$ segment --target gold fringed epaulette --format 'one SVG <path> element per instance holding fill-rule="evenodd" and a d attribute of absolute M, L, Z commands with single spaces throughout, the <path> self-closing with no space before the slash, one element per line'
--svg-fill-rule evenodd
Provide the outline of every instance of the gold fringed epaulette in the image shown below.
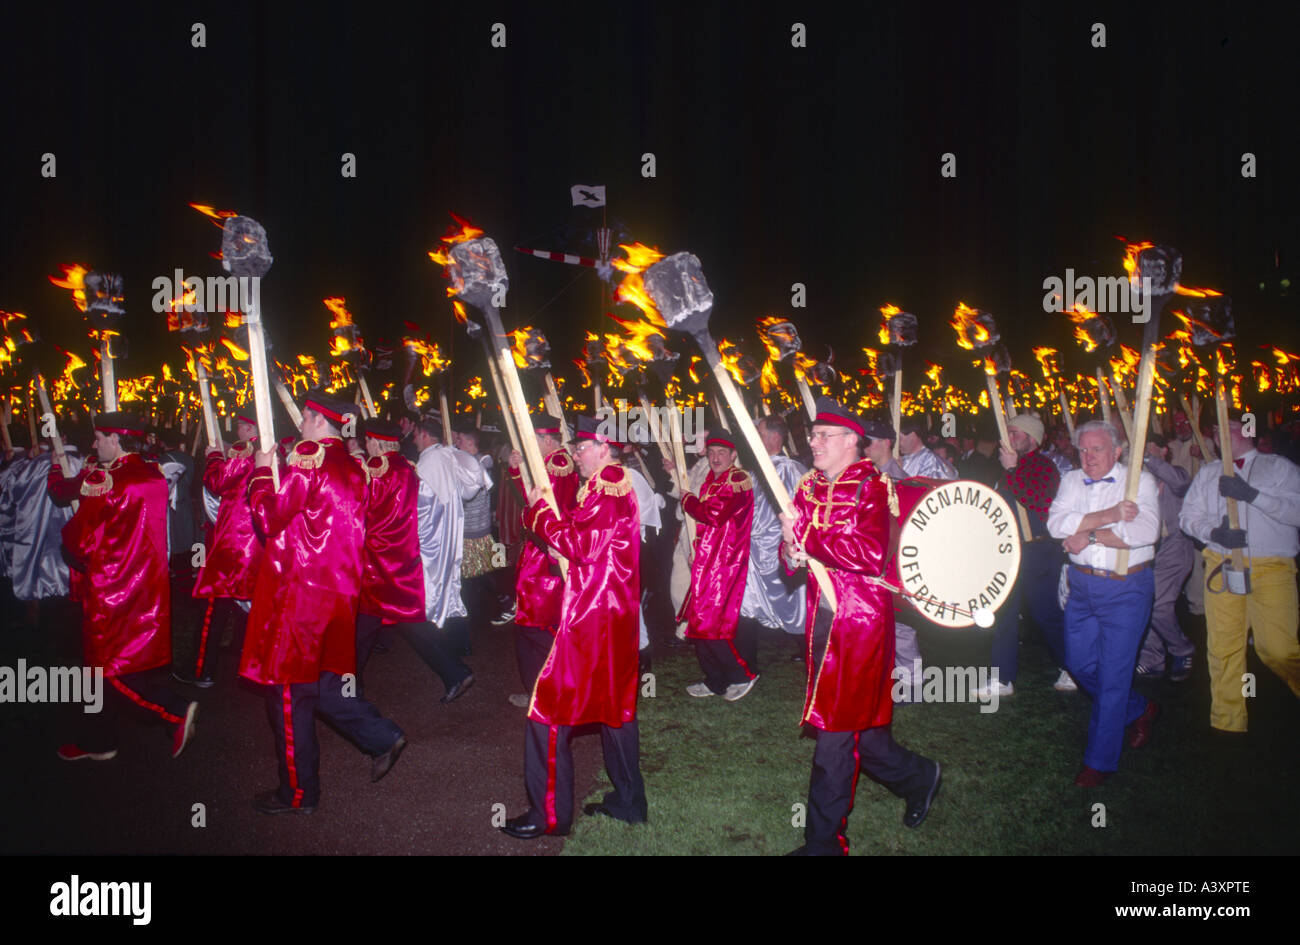
<path fill-rule="evenodd" d="M 812 482 L 814 478 L 819 472 L 815 469 L 810 470 L 801 477 L 796 487 L 796 492 L 802 492 L 807 499 L 812 497 Z"/>
<path fill-rule="evenodd" d="M 899 517 L 900 511 L 899 502 L 895 486 L 892 477 L 887 474 L 882 472 L 880 476 L 886 487 L 888 499 L 888 507 L 891 515 L 895 517 Z"/>
<path fill-rule="evenodd" d="M 547 471 L 550 475 L 562 477 L 573 474 L 576 466 L 566 450 L 561 449 L 555 451 L 548 456 L 545 463 Z"/>
<path fill-rule="evenodd" d="M 251 457 L 254 451 L 252 443 L 248 441 L 237 441 L 230 449 L 228 455 L 230 459 Z"/>
<path fill-rule="evenodd" d="M 83 479 L 79 493 L 84 497 L 95 497 L 105 495 L 113 489 L 113 480 L 110 474 L 104 469 L 95 469 Z"/>
<path fill-rule="evenodd" d="M 751 477 L 745 470 L 737 468 L 733 468 L 728 473 L 727 481 L 729 486 L 738 491 L 752 491 L 753 487 L 753 482 Z"/>
<path fill-rule="evenodd" d="M 383 453 L 378 456 L 369 457 L 362 463 L 368 482 L 376 478 L 381 478 L 386 475 L 389 469 L 388 453 Z"/>
<path fill-rule="evenodd" d="M 622 466 L 612 463 L 605 467 L 587 482 L 588 487 L 608 495 L 617 496 L 625 496 L 633 491 L 632 481 Z"/>
<path fill-rule="evenodd" d="M 287 457 L 288 464 L 292 467 L 308 470 L 319 468 L 323 463 L 325 456 L 325 447 L 320 443 L 313 440 L 305 440 L 297 444 Z"/>

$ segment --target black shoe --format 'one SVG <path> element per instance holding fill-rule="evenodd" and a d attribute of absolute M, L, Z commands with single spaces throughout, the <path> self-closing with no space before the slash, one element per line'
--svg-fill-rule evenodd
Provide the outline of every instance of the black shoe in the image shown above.
<path fill-rule="evenodd" d="M 503 626 L 513 621 L 517 613 L 517 609 L 512 602 L 511 606 L 489 622 L 494 626 Z"/>
<path fill-rule="evenodd" d="M 933 781 L 926 790 L 918 799 L 909 801 L 903 820 L 904 827 L 914 828 L 918 826 L 924 821 L 937 794 L 941 783 L 941 768 L 937 762 L 932 762 L 934 766 Z"/>
<path fill-rule="evenodd" d="M 407 740 L 404 735 L 400 736 L 386 752 L 373 758 L 371 775 L 372 783 L 381 780 L 391 769 L 396 763 L 407 743 Z"/>
<path fill-rule="evenodd" d="M 471 673 L 447 690 L 446 694 L 439 701 L 444 704 L 449 704 L 457 699 L 475 683 L 475 676 Z"/>
<path fill-rule="evenodd" d="M 216 684 L 211 677 L 196 678 L 184 675 L 177 671 L 173 671 L 171 675 L 174 680 L 189 685 L 195 686 L 202 689 L 207 689 L 212 687 Z"/>
<path fill-rule="evenodd" d="M 506 821 L 505 825 L 500 828 L 502 832 L 511 837 L 518 839 L 534 839 L 544 836 L 568 836 L 568 829 L 554 831 L 550 834 L 546 834 L 544 825 L 535 823 L 526 814 Z"/>
<path fill-rule="evenodd" d="M 257 795 L 252 802 L 254 809 L 260 813 L 267 814 L 297 813 L 308 814 L 315 812 L 316 804 L 295 807 L 280 800 L 277 792 L 273 790 Z"/>
<path fill-rule="evenodd" d="M 635 819 L 623 818 L 618 816 L 613 812 L 603 803 L 590 803 L 583 806 L 584 815 L 593 816 L 601 815 L 630 824 L 638 824 L 647 822 L 649 818 L 643 817 Z"/>

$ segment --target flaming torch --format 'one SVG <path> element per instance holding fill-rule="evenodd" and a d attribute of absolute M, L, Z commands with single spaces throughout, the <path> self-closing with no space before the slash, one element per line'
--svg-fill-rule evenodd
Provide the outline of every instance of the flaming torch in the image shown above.
<path fill-rule="evenodd" d="M 115 329 L 125 315 L 122 277 L 118 274 L 88 271 L 80 264 L 63 264 L 64 278 L 49 276 L 49 281 L 57 287 L 71 289 L 74 303 L 97 332 L 100 343 L 100 370 L 105 412 L 116 412 L 118 403 L 113 361 L 116 351 L 110 344 L 110 338 L 121 338 Z"/>
<path fill-rule="evenodd" d="M 802 346 L 801 340 L 796 328 L 792 322 L 776 315 L 759 320 L 758 327 L 760 339 L 768 351 L 768 362 L 774 364 L 789 361 L 797 356 Z M 815 401 L 806 379 L 801 372 L 795 371 L 796 384 L 808 415 L 809 423 L 815 418 L 816 412 Z M 773 383 L 775 383 L 775 368 L 773 370 Z"/>
<path fill-rule="evenodd" d="M 447 293 L 481 312 L 505 390 L 508 408 L 513 412 L 519 440 L 530 469 L 532 481 L 540 489 L 550 509 L 558 515 L 559 511 L 536 439 L 535 431 L 517 371 L 509 340 L 503 329 L 498 310 L 508 288 L 508 276 L 496 242 L 462 220 L 460 231 L 442 238 L 451 247 L 434 260 L 444 263 L 450 282 Z M 560 558 L 562 574 L 567 577 L 567 560 Z"/>
<path fill-rule="evenodd" d="M 879 363 L 881 374 L 893 374 L 893 393 L 891 399 L 891 418 L 894 429 L 898 431 L 901 419 L 902 377 L 902 348 L 915 345 L 917 338 L 917 320 L 914 314 L 905 312 L 890 303 L 880 308 L 884 320 L 879 332 L 879 337 L 883 350 Z M 896 435 L 893 450 L 894 459 L 900 456 L 898 439 Z"/>
<path fill-rule="evenodd" d="M 793 515 L 791 498 L 779 477 L 747 411 L 742 397 L 722 363 L 718 348 L 709 333 L 708 323 L 713 307 L 713 296 L 707 284 L 698 258 L 687 252 L 680 252 L 653 265 L 645 273 L 645 288 L 659 318 L 669 327 L 692 335 L 709 365 L 756 460 L 769 489 L 784 514 Z M 833 611 L 838 608 L 827 568 L 821 561 L 809 558 L 809 566 Z"/>

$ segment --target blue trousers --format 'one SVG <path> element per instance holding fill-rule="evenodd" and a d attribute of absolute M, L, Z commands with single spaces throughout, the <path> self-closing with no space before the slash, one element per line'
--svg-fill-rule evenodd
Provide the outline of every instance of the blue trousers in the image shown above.
<path fill-rule="evenodd" d="M 1072 566 L 1069 571 L 1069 597 L 1065 611 L 1065 665 L 1080 687 L 1093 699 L 1084 764 L 1100 772 L 1116 771 L 1126 728 L 1146 711 L 1147 700 L 1131 688 L 1138 652 L 1150 616 L 1154 593 L 1153 571 L 1149 567 L 1121 581 L 1087 574 Z"/>

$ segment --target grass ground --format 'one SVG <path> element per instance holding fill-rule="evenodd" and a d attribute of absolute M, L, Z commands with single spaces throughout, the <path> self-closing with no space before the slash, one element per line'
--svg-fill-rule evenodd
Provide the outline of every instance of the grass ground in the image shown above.
<path fill-rule="evenodd" d="M 847 835 L 854 854 L 953 855 L 1112 855 L 1295 854 L 1300 848 L 1300 772 L 1296 751 L 1300 702 L 1250 653 L 1260 688 L 1250 704 L 1251 732 L 1241 737 L 1215 733 L 1209 728 L 1203 621 L 1191 618 L 1183 624 L 1198 645 L 1198 670 L 1187 683 L 1145 682 L 1139 687 L 1164 708 L 1148 747 L 1124 752 L 1118 774 L 1098 789 L 1083 790 L 1072 783 L 1081 761 L 1091 701 L 1083 694 L 1054 691 L 1057 668 L 1036 638 L 1023 641 L 1015 696 L 1002 700 L 996 713 L 981 713 L 979 703 L 907 705 L 895 708 L 895 740 L 943 764 L 943 788 L 926 822 L 915 831 L 902 827 L 903 802 L 864 776 L 860 781 Z M 579 817 L 565 855 L 780 855 L 802 844 L 802 828 L 794 826 L 795 805 L 805 804 L 814 740 L 799 736 L 805 669 L 787 659 L 793 648 L 787 639 L 768 637 L 760 649 L 761 678 L 749 695 L 738 703 L 689 697 L 683 689 L 700 675 L 691 649 L 670 650 L 654 664 L 656 695 L 640 701 L 642 770 L 646 781 L 650 823 L 634 827 L 598 818 Z M 987 665 L 989 640 L 985 634 L 922 629 L 921 642 L 927 665 Z M 610 786 L 603 782 L 586 800 L 597 800 Z"/>

